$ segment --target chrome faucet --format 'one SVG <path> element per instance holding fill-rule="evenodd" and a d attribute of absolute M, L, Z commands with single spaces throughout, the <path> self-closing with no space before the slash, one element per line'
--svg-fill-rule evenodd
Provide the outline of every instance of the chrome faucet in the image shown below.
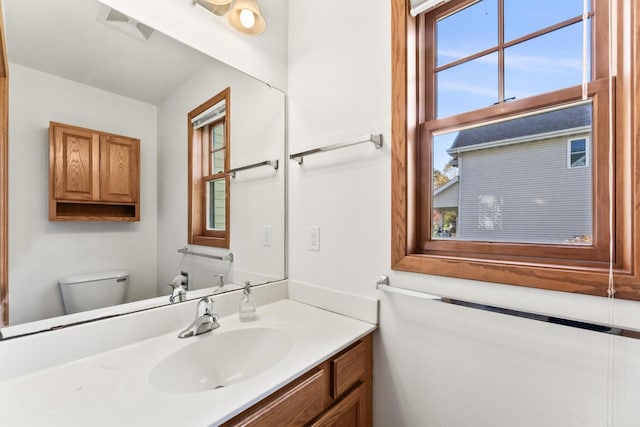
<path fill-rule="evenodd" d="M 197 312 L 195 320 L 184 330 L 179 334 L 179 338 L 185 338 L 203 334 L 218 328 L 220 326 L 218 322 L 218 316 L 213 313 L 213 299 L 210 297 L 204 297 L 197 303 Z"/>
<path fill-rule="evenodd" d="M 186 288 L 184 282 L 178 283 L 173 283 L 166 285 L 172 288 L 172 292 L 169 298 L 170 303 L 182 302 L 186 300 Z"/>
<path fill-rule="evenodd" d="M 186 300 L 186 293 L 188 289 L 189 285 L 188 272 L 181 271 L 179 276 L 176 276 L 173 283 L 166 285 L 172 288 L 172 292 L 169 299 L 170 303 L 182 302 Z M 179 282 L 176 282 L 176 279 L 180 278 L 181 275 L 185 278 Z"/>

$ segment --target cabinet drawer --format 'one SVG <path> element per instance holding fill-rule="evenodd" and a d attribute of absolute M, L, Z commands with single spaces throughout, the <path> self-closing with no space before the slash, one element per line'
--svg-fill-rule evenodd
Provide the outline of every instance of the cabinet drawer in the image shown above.
<path fill-rule="evenodd" d="M 364 343 L 360 341 L 353 346 L 337 356 L 331 361 L 332 381 L 331 394 L 334 399 L 338 397 L 348 390 L 364 377 L 365 371 Z"/>
<path fill-rule="evenodd" d="M 228 426 L 250 426 L 254 427 L 261 426 L 268 427 L 291 426 L 301 426 L 307 423 L 317 416 L 324 408 L 324 400 L 326 377 L 325 369 L 320 369 L 290 388 L 278 394 L 276 398 L 263 405 L 250 415 L 244 415 L 240 421 L 233 420 L 223 425 Z"/>
<path fill-rule="evenodd" d="M 339 400 L 316 420 L 310 427 L 341 427 L 346 426 L 353 427 L 365 425 L 364 403 L 363 402 L 364 396 L 362 384 L 351 391 L 345 396 Z"/>

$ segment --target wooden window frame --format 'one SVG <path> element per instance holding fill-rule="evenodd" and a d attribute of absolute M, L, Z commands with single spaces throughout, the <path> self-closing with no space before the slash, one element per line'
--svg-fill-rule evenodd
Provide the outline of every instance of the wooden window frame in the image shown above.
<path fill-rule="evenodd" d="M 599 172 L 603 169 L 594 167 L 594 224 L 599 233 L 592 246 L 544 245 L 544 253 L 540 253 L 540 245 L 452 241 L 429 241 L 426 249 L 420 243 L 421 202 L 417 188 L 430 188 L 430 180 L 419 181 L 421 176 L 429 176 L 419 170 L 429 158 L 430 154 L 420 155 L 421 142 L 434 130 L 419 125 L 436 114 L 423 102 L 430 80 L 424 80 L 424 70 L 428 68 L 424 32 L 426 15 L 409 16 L 409 0 L 391 0 L 392 13 L 392 269 L 398 270 L 601 296 L 607 296 L 609 276 L 609 177 Z M 613 272 L 617 298 L 640 300 L 640 239 L 634 235 L 640 222 L 639 210 L 633 208 L 640 200 L 640 157 L 633 141 L 640 135 L 640 122 L 636 102 L 640 85 L 638 69 L 640 7 L 631 0 L 616 0 L 617 17 L 617 67 L 615 71 L 614 166 L 614 253 Z M 489 107 L 492 119 L 499 119 L 530 110 L 533 104 L 537 109 L 581 99 L 581 86 L 556 91 L 552 97 L 541 95 Z M 595 33 L 594 74 L 588 89 L 595 102 L 608 104 L 609 78 L 598 73 L 608 61 L 608 38 Z M 609 148 L 606 143 L 594 144 L 598 132 L 608 132 L 608 117 L 595 116 L 591 150 L 600 150 L 591 157 L 592 163 L 607 161 Z M 481 116 L 472 111 L 436 120 L 440 129 L 474 123 L 485 119 L 486 108 Z M 458 8 L 468 0 L 453 0 L 435 12 Z M 595 23 L 595 31 L 603 31 L 603 25 Z"/>
<path fill-rule="evenodd" d="M 188 243 L 191 244 L 223 248 L 229 248 L 230 238 L 230 151 L 231 89 L 228 87 L 193 110 L 188 114 L 188 196 L 189 200 L 188 225 Z M 225 230 L 207 230 L 207 183 L 219 179 L 225 179 Z M 224 121 L 225 154 L 224 171 L 206 176 L 204 170 L 211 170 L 211 152 L 210 148 L 211 136 L 214 126 Z M 222 119 L 194 131 L 191 120 L 222 101 L 225 101 L 225 117 Z"/>
<path fill-rule="evenodd" d="M 9 108 L 8 103 L 8 93 L 9 71 L 4 29 L 4 20 L 2 12 L 2 7 L 0 7 L 0 310 L 1 314 L 0 319 L 0 326 L 8 325 L 9 321 L 9 304 L 8 263 L 8 167 L 8 112 Z"/>

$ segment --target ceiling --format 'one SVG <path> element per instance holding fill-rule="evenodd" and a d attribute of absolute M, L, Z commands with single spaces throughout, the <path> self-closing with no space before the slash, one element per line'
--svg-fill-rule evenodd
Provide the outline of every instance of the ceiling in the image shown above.
<path fill-rule="evenodd" d="M 211 58 L 156 31 L 146 41 L 134 26 L 116 20 L 123 18 L 117 12 L 110 15 L 117 21 L 110 24 L 99 22 L 97 17 L 109 15 L 109 9 L 95 0 L 66 0 L 62 1 L 40 0 L 3 0 L 7 50 L 10 63 L 15 63 L 156 105 L 191 75 L 203 67 Z M 141 28 L 148 34 L 150 29 Z M 134 37 L 126 32 L 139 36 Z"/>

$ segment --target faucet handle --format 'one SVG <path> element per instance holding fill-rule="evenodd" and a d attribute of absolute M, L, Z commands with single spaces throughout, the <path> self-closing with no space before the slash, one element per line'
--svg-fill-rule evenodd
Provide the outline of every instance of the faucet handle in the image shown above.
<path fill-rule="evenodd" d="M 170 289 L 175 290 L 181 290 L 179 289 L 185 290 L 184 285 L 183 283 L 170 283 L 165 286 L 172 288 Z"/>
<path fill-rule="evenodd" d="M 198 302 L 197 309 L 197 317 L 208 315 L 209 316 L 215 316 L 213 312 L 213 305 L 214 301 L 212 297 L 206 296 L 208 297 L 204 297 Z"/>
<path fill-rule="evenodd" d="M 220 287 L 222 287 L 224 284 L 224 274 L 214 274 L 213 276 L 215 280 L 215 284 Z"/>

